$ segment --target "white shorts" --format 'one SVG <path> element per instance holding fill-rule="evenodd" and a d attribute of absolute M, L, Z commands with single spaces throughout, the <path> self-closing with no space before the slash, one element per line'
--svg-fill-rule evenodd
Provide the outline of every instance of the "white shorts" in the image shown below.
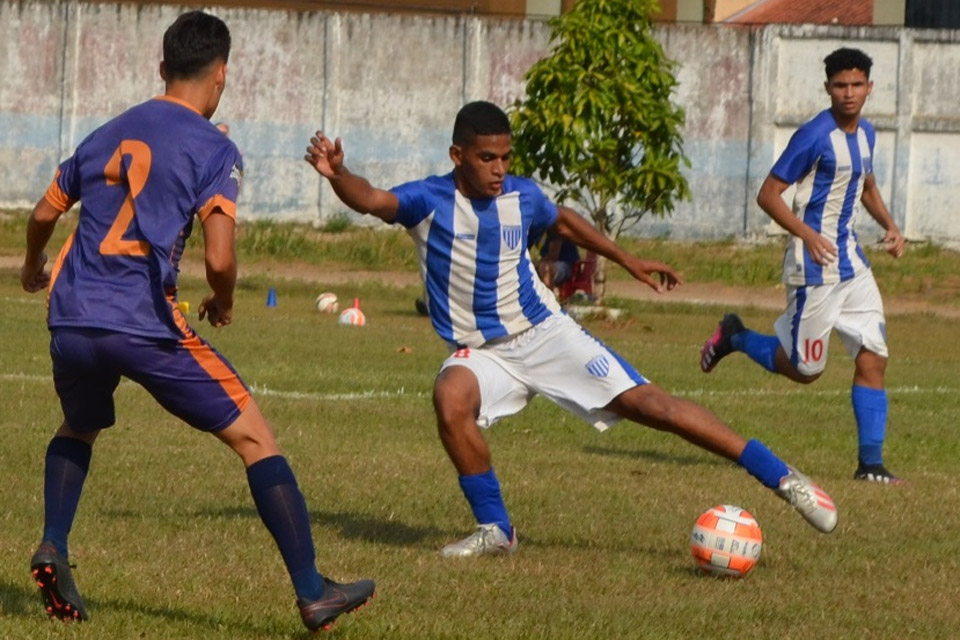
<path fill-rule="evenodd" d="M 787 310 L 775 322 L 775 330 L 782 346 L 799 372 L 805 375 L 813 375 L 822 372 L 826 365 L 830 333 L 833 328 L 837 330 L 848 353 L 854 358 L 864 348 L 884 358 L 888 357 L 885 321 L 882 299 L 871 270 L 865 270 L 851 280 L 825 285 L 787 287 Z"/>
<path fill-rule="evenodd" d="M 464 366 L 475 374 L 480 388 L 481 404 L 477 425 L 486 429 L 500 419 L 518 413 L 537 393 L 542 395 L 594 425 L 598 430 L 604 431 L 620 418 L 603 408 L 623 392 L 648 381 L 611 349 L 589 334 L 567 315 L 557 315 L 515 336 L 492 341 L 479 348 L 463 348 L 453 353 L 442 365 L 441 371 L 452 366 Z"/>

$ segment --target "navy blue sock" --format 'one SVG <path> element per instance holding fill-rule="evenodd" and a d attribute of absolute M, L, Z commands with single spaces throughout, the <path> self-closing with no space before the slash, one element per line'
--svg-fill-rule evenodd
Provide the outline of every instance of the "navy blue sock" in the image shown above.
<path fill-rule="evenodd" d="M 776 372 L 775 361 L 775 355 L 780 343 L 777 336 L 760 334 L 751 330 L 747 329 L 731 336 L 730 343 L 734 350 L 743 352 L 753 360 L 771 372 Z"/>
<path fill-rule="evenodd" d="M 882 453 L 885 436 L 888 407 L 888 400 L 884 389 L 874 389 L 862 386 L 853 385 L 851 395 L 853 408 L 857 424 L 859 445 L 859 460 L 866 465 L 882 465 L 883 457 Z"/>
<path fill-rule="evenodd" d="M 291 578 L 298 598 L 314 600 L 322 596 L 323 591 L 322 578 L 315 567 L 315 551 L 306 504 L 295 477 L 285 458 L 281 455 L 275 455 L 258 461 L 247 468 L 247 476 L 251 492 L 260 517 L 276 542 Z"/>
<path fill-rule="evenodd" d="M 44 492 L 45 514 L 43 540 L 52 542 L 62 556 L 68 559 L 68 537 L 77 509 L 92 455 L 92 446 L 78 439 L 67 437 L 54 437 L 50 442 L 46 451 L 44 479 Z"/>
<path fill-rule="evenodd" d="M 747 444 L 740 457 L 739 464 L 768 488 L 774 489 L 778 487 L 781 479 L 789 473 L 786 464 L 771 452 L 767 447 L 757 440 L 751 439 Z"/>
<path fill-rule="evenodd" d="M 478 524 L 496 523 L 508 538 L 512 537 L 512 528 L 501 493 L 500 485 L 492 468 L 484 473 L 459 477 L 460 486 L 470 505 Z"/>

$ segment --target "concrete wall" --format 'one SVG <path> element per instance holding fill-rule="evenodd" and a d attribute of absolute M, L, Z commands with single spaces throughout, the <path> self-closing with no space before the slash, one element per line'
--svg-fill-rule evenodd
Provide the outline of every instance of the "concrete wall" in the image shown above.
<path fill-rule="evenodd" d="M 485 98 L 505 105 L 521 94 L 523 71 L 548 51 L 549 27 L 543 22 L 469 17 L 427 17 L 216 9 L 234 35 L 227 90 L 216 119 L 230 122 L 231 134 L 245 154 L 246 180 L 240 203 L 241 216 L 318 222 L 345 209 L 301 159 L 310 134 L 317 128 L 343 138 L 348 166 L 384 187 L 450 169 L 447 151 L 453 116 L 464 101 Z M 633 232 L 687 238 L 742 237 L 777 232 L 753 202 L 759 185 L 796 126 L 830 104 L 823 90 L 822 56 L 840 44 L 859 46 L 873 55 L 875 88 L 864 113 L 878 126 L 877 179 L 895 217 L 909 236 L 960 245 L 960 220 L 950 210 L 960 193 L 960 121 L 955 114 L 960 88 L 960 34 L 950 31 L 915 31 L 889 27 L 768 26 L 754 29 L 690 25 L 660 25 L 657 32 L 669 56 L 679 62 L 677 102 L 686 109 L 685 143 L 695 201 L 681 205 L 670 219 L 644 220 Z M 88 132 L 117 112 L 163 91 L 157 70 L 162 32 L 180 11 L 178 7 L 0 0 L 0 202 L 0 206 L 31 206 L 52 178 L 57 165 Z M 861 228 L 870 241 L 876 229 L 868 219 Z"/>

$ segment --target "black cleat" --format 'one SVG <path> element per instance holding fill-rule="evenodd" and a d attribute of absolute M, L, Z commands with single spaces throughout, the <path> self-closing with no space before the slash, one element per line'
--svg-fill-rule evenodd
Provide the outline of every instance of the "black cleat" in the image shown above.
<path fill-rule="evenodd" d="M 857 469 L 854 474 L 854 479 L 863 481 L 883 484 L 900 485 L 906 484 L 906 481 L 897 477 L 886 469 L 883 464 L 867 465 L 860 461 Z"/>
<path fill-rule="evenodd" d="M 31 560 L 31 572 L 41 593 L 47 614 L 50 618 L 65 621 L 84 621 L 89 619 L 84 602 L 73 578 L 70 565 L 50 542 L 42 542 Z"/>
<path fill-rule="evenodd" d="M 730 341 L 731 336 L 746 329 L 739 316 L 733 313 L 728 313 L 722 318 L 716 331 L 705 343 L 702 348 L 700 365 L 703 372 L 708 373 L 713 369 L 720 360 L 732 352 Z"/>
<path fill-rule="evenodd" d="M 298 599 L 297 603 L 304 625 L 312 631 L 329 630 L 338 616 L 351 612 L 363 606 L 371 598 L 375 596 L 375 584 L 373 580 L 362 580 L 350 583 L 340 584 L 324 577 L 324 592 L 320 599 L 313 601 Z"/>

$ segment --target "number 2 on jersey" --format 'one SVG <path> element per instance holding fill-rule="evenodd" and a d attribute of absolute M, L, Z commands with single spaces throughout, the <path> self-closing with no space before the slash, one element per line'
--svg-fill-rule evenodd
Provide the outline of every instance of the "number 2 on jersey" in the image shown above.
<path fill-rule="evenodd" d="M 100 254 L 107 255 L 146 256 L 149 252 L 149 244 L 142 240 L 124 240 L 123 237 L 132 223 L 135 213 L 134 200 L 144 187 L 150 172 L 152 156 L 149 146 L 144 142 L 136 140 L 123 140 L 114 152 L 104 169 L 104 174 L 108 185 L 120 185 L 126 182 L 130 188 L 113 223 L 100 245 Z M 126 173 L 126 181 L 122 177 L 123 160 L 124 156 L 130 156 L 131 160 Z"/>

